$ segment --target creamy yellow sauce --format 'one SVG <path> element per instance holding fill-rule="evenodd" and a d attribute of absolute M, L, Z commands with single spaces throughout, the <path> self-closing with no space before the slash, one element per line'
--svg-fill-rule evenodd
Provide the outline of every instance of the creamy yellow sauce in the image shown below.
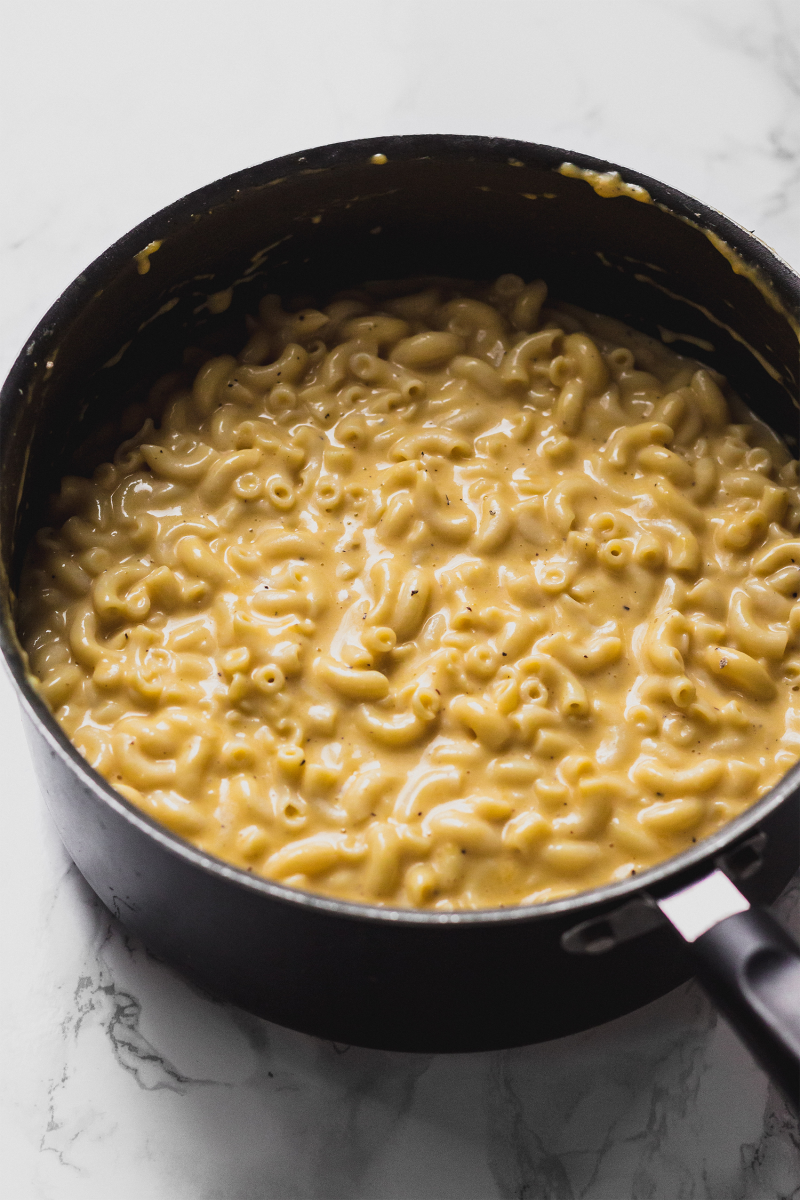
<path fill-rule="evenodd" d="M 684 849 L 748 807 L 794 763 L 800 751 L 800 498 L 797 467 L 774 436 L 743 414 L 722 378 L 615 322 L 547 302 L 545 285 L 509 275 L 466 295 L 445 284 L 387 301 L 354 292 L 318 311 L 285 312 L 276 297 L 264 297 L 245 349 L 161 382 L 147 408 L 133 408 L 122 419 L 129 438 L 91 480 L 67 477 L 30 554 L 20 601 L 19 625 L 40 689 L 58 721 L 88 761 L 129 800 L 198 847 L 248 870 L 305 889 L 372 904 L 458 909 L 538 902 L 625 877 Z"/>

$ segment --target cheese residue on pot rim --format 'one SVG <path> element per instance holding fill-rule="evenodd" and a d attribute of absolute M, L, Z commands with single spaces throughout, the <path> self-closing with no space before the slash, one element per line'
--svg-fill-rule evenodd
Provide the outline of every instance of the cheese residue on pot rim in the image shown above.
<path fill-rule="evenodd" d="M 624 181 L 618 171 L 601 172 L 588 168 L 582 168 L 570 162 L 564 162 L 558 168 L 558 173 L 566 177 L 581 179 L 587 182 L 600 197 L 605 198 L 627 197 L 645 203 L 653 203 L 649 193 L 643 186 Z"/>
<path fill-rule="evenodd" d="M 150 256 L 157 252 L 162 246 L 162 240 L 153 240 L 140 251 L 134 255 L 137 266 L 138 273 L 141 275 L 147 274 L 151 268 Z"/>

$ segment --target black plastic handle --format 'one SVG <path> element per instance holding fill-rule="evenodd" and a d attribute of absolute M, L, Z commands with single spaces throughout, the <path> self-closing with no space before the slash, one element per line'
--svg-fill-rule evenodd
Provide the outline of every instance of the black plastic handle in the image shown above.
<path fill-rule="evenodd" d="M 714 1001 L 736 1030 L 796 1112 L 800 1107 L 800 948 L 768 912 L 758 907 L 722 919 L 686 946 L 694 958 L 697 976 Z"/>

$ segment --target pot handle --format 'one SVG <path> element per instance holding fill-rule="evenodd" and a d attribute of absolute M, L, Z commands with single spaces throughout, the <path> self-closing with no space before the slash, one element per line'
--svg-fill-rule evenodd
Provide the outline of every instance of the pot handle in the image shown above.
<path fill-rule="evenodd" d="M 726 875 L 717 870 L 701 880 L 655 902 L 680 935 L 692 956 L 697 977 L 795 1111 L 800 1107 L 800 948 L 767 910 L 751 906 Z"/>

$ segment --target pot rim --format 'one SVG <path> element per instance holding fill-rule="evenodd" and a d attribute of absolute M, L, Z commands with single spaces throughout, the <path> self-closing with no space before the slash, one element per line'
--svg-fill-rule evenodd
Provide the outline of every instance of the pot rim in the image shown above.
<path fill-rule="evenodd" d="M 466 135 L 428 134 L 377 137 L 334 143 L 294 153 L 240 170 L 193 191 L 144 220 L 102 252 L 61 294 L 36 327 L 14 363 L 0 392 L 0 434 L 42 355 L 98 289 L 152 242 L 167 240 L 171 229 L 221 204 L 234 202 L 241 191 L 274 185 L 293 175 L 358 165 L 377 154 L 385 154 L 391 162 L 435 157 L 502 162 L 511 167 L 530 165 L 555 171 L 565 161 L 594 172 L 618 172 L 623 180 L 644 187 L 659 209 L 721 239 L 758 277 L 752 281 L 789 320 L 800 318 L 800 277 L 768 245 L 718 211 L 660 181 L 614 163 L 577 152 L 521 140 Z M 4 613 L 0 622 L 0 649 L 22 705 L 53 751 L 103 803 L 167 851 L 220 880 L 276 901 L 358 921 L 433 927 L 510 924 L 539 921 L 608 906 L 652 890 L 664 894 L 675 876 L 685 872 L 698 876 L 714 862 L 715 857 L 763 821 L 800 787 L 800 761 L 750 808 L 690 848 L 624 880 L 542 903 L 452 912 L 432 912 L 347 901 L 295 889 L 236 867 L 195 847 L 126 800 L 90 766 L 67 737 L 35 689 L 11 620 Z M 3 582 L 10 595 L 10 584 L 3 571 Z"/>

